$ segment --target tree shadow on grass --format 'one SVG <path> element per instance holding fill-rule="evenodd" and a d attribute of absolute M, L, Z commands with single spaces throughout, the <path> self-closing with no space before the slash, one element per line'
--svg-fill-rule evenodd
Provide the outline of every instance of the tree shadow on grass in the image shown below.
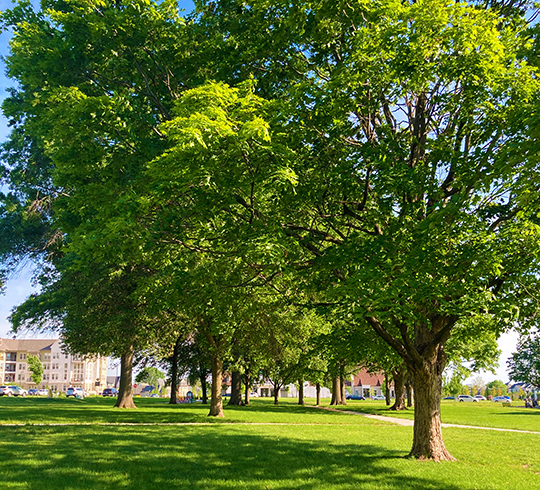
<path fill-rule="evenodd" d="M 0 453 L 0 470 L 3 488 L 18 487 L 34 490 L 127 488 L 133 490 L 156 488 L 211 490 L 240 489 L 289 489 L 312 490 L 326 489 L 343 490 L 353 489 L 418 490 L 456 490 L 460 487 L 433 479 L 411 475 L 414 471 L 410 464 L 422 465 L 422 463 L 410 462 L 403 466 L 402 452 L 372 443 L 331 443 L 323 438 L 302 440 L 297 437 L 288 437 L 286 432 L 276 434 L 272 428 L 254 430 L 239 426 L 198 426 L 172 430 L 153 427 L 125 427 L 105 428 L 73 427 L 27 427 L 5 428 Z"/>
<path fill-rule="evenodd" d="M 347 419 L 343 413 L 317 409 L 312 406 L 303 406 L 288 402 L 276 406 L 268 400 L 255 402 L 247 406 L 224 406 L 225 419 L 208 417 L 209 406 L 200 403 L 169 405 L 166 399 L 135 399 L 138 410 L 114 409 L 115 399 L 94 397 L 82 400 L 61 398 L 49 399 L 45 398 L 7 399 L 0 399 L 0 423 L 25 424 L 60 424 L 133 423 L 141 424 L 176 423 L 213 423 L 217 424 L 238 422 L 253 423 L 263 422 L 274 423 L 359 423 L 358 420 Z"/>

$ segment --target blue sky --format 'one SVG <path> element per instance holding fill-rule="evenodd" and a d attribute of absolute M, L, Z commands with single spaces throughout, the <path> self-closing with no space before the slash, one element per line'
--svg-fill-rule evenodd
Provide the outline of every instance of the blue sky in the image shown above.
<path fill-rule="evenodd" d="M 29 295 L 36 291 L 31 282 L 32 271 L 30 267 L 26 267 L 15 277 L 8 282 L 6 294 L 0 297 L 0 337 L 4 337 L 8 336 L 11 329 L 10 325 L 7 319 L 13 307 L 21 303 Z M 499 346 L 503 351 L 499 362 L 500 367 L 495 375 L 484 373 L 480 374 L 485 381 L 490 381 L 494 379 L 500 379 L 506 382 L 508 379 L 506 372 L 506 360 L 515 349 L 517 340 L 517 334 L 513 333 L 509 333 L 502 336 L 499 342 Z M 0 73 L 0 102 L 6 95 L 6 88 L 11 87 L 11 82 L 7 80 L 4 73 L 5 70 L 3 64 Z M 9 33 L 0 33 L 0 55 L 5 56 L 8 52 Z M 0 116 L 0 140 L 4 140 L 8 134 L 8 130 L 5 118 Z M 178 5 L 188 13 L 193 7 L 193 3 L 188 0 L 180 0 Z M 7 0 L 0 0 L 0 10 L 4 10 L 11 7 L 12 2 Z M 29 333 L 26 337 L 33 337 Z M 19 335 L 19 337 L 24 337 L 24 335 Z"/>

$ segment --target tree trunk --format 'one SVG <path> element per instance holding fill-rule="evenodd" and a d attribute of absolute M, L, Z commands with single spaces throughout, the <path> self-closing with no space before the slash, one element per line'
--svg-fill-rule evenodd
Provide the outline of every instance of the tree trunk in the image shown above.
<path fill-rule="evenodd" d="M 228 405 L 234 405 L 238 406 L 243 405 L 242 396 L 242 382 L 241 373 L 237 371 L 233 371 L 231 378 L 231 396 Z"/>
<path fill-rule="evenodd" d="M 409 366 L 413 374 L 415 396 L 417 400 L 414 413 L 414 434 L 413 445 L 409 457 L 439 461 L 447 461 L 454 460 L 444 445 L 441 428 L 440 407 L 442 384 L 442 375 L 446 360 L 441 345 L 430 358 L 424 357 L 423 362 L 418 365 Z"/>
<path fill-rule="evenodd" d="M 133 398 L 133 358 L 134 354 L 132 346 L 129 346 L 128 351 L 121 355 L 121 364 L 120 377 L 119 392 L 115 407 L 120 408 L 137 408 L 134 403 Z"/>
<path fill-rule="evenodd" d="M 274 386 L 274 405 L 278 405 L 279 399 L 279 389 L 280 389 L 282 385 L 281 384 L 272 385 Z"/>
<path fill-rule="evenodd" d="M 316 386 L 316 405 L 318 406 L 320 405 L 321 391 L 321 387 L 320 383 L 317 383 Z"/>
<path fill-rule="evenodd" d="M 298 400 L 298 404 L 300 405 L 304 405 L 305 404 L 304 399 L 304 384 L 303 380 L 299 380 Z"/>
<path fill-rule="evenodd" d="M 395 395 L 395 401 L 394 405 L 389 410 L 401 411 L 406 409 L 405 402 L 405 393 L 404 389 L 405 373 L 406 367 L 403 363 L 399 367 L 393 370 L 393 375 Z"/>
<path fill-rule="evenodd" d="M 341 389 L 340 378 L 338 377 L 333 377 L 332 380 L 332 397 L 330 405 L 336 405 L 341 404 Z"/>
<path fill-rule="evenodd" d="M 220 417 L 224 417 L 223 409 L 222 394 L 223 361 L 216 354 L 212 354 L 211 362 L 212 368 L 212 385 L 211 400 L 209 416 Z"/>
<path fill-rule="evenodd" d="M 202 368 L 200 369 L 199 370 L 199 378 L 201 383 L 202 397 L 202 404 L 207 404 L 208 402 L 207 385 L 207 377 L 206 370 Z"/>
<path fill-rule="evenodd" d="M 385 380 L 384 378 L 385 386 L 385 402 L 387 406 L 389 406 L 391 402 L 390 386 L 389 381 L 388 373 L 386 371 L 385 373 Z"/>
<path fill-rule="evenodd" d="M 176 342 L 174 347 L 172 359 L 171 374 L 171 392 L 169 404 L 177 404 L 178 384 L 178 357 L 181 339 L 179 337 Z"/>
<path fill-rule="evenodd" d="M 341 400 L 339 403 L 339 404 L 344 405 L 346 405 L 346 398 L 345 385 L 345 381 L 343 375 L 341 375 L 339 379 L 341 396 Z"/>
<path fill-rule="evenodd" d="M 245 387 L 245 392 L 244 403 L 245 405 L 249 405 L 250 401 L 250 396 L 249 398 L 250 390 L 250 378 L 248 374 L 247 373 L 244 375 Z"/>
<path fill-rule="evenodd" d="M 366 320 L 380 337 L 399 353 L 407 364 L 408 374 L 412 376 L 415 400 L 413 445 L 408 457 L 441 461 L 450 461 L 454 459 L 445 447 L 442 436 L 440 412 L 440 407 L 442 387 L 442 376 L 446 363 L 447 357 L 444 351 L 444 345 L 449 338 L 453 327 L 460 318 L 456 315 L 435 315 L 415 325 L 414 330 L 414 346 L 405 338 L 410 335 L 409 325 L 393 319 L 394 324 L 398 327 L 404 340 L 402 344 L 388 333 L 378 319 L 372 316 L 366 316 Z"/>
<path fill-rule="evenodd" d="M 407 398 L 407 407 L 411 408 L 413 405 L 413 389 L 410 383 L 409 383 L 405 386 Z"/>

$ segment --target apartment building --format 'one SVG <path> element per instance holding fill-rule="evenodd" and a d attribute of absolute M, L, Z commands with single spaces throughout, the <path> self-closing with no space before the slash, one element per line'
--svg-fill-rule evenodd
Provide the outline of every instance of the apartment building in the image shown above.
<path fill-rule="evenodd" d="M 100 392 L 106 386 L 107 376 L 107 358 L 99 356 L 90 357 L 86 356 L 66 354 L 62 349 L 62 343 L 60 339 L 0 339 L 0 384 L 16 384 L 26 389 L 50 387 L 54 391 L 65 391 L 71 386 L 83 388 L 87 393 L 92 394 Z M 42 383 L 37 387 L 31 379 L 31 373 L 28 367 L 27 360 L 28 355 L 38 356 L 44 367 Z"/>

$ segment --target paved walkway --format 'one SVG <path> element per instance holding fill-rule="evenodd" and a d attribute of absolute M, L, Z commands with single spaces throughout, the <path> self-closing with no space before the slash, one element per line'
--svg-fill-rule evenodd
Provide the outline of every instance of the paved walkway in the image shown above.
<path fill-rule="evenodd" d="M 414 421 L 409 419 L 394 417 L 375 415 L 352 411 L 346 411 L 328 407 L 320 407 L 313 407 L 316 408 L 348 414 L 352 415 L 356 415 L 385 422 L 389 422 L 404 426 L 414 426 Z M 442 428 L 461 428 L 507 432 L 513 432 L 535 434 L 540 434 L 538 431 L 534 431 L 511 429 L 497 428 L 474 426 L 455 424 L 441 423 Z"/>

